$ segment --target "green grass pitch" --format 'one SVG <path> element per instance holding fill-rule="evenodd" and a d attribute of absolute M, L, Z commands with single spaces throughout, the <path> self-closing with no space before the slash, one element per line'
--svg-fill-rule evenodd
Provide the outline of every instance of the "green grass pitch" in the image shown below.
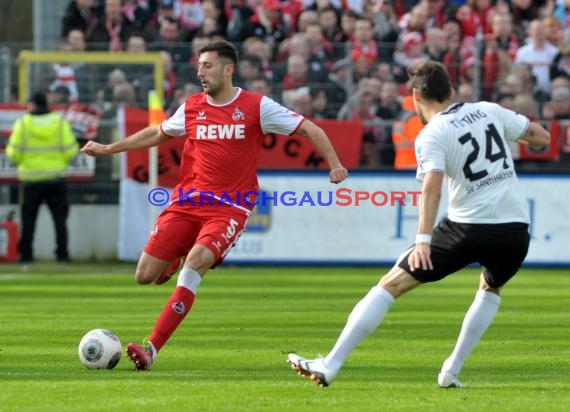
<path fill-rule="evenodd" d="M 329 352 L 355 303 L 376 283 L 385 268 L 241 268 L 223 267 L 210 272 L 202 284 L 194 308 L 160 354 L 151 372 L 137 372 L 124 356 L 114 370 L 94 371 L 80 365 L 76 346 L 85 332 L 95 328 L 109 328 L 120 336 L 124 348 L 129 341 L 140 341 L 150 332 L 155 319 L 175 284 L 139 286 L 133 281 L 133 264 L 73 264 L 37 263 L 26 268 L 16 265 L 0 265 L 0 411 L 257 411 L 570 411 L 570 270 L 523 269 L 504 290 L 501 308 L 490 329 L 465 363 L 460 379 L 469 387 L 460 390 L 437 388 L 436 377 L 441 363 L 452 350 L 464 314 L 472 300 L 478 283 L 478 271 L 467 269 L 436 284 L 424 285 L 398 300 L 375 333 L 358 346 L 331 387 L 320 388 L 291 370 L 285 361 L 288 350 L 310 357 Z"/>

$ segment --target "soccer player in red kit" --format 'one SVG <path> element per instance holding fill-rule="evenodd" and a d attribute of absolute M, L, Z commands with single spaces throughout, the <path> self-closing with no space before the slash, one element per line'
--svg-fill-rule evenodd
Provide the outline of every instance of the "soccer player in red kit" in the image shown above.
<path fill-rule="evenodd" d="M 81 151 L 93 156 L 109 155 L 126 151 L 152 147 L 174 138 L 185 138 L 180 171 L 180 182 L 174 189 L 170 205 L 160 214 L 139 260 L 135 276 L 139 284 L 166 282 L 183 262 L 175 289 L 156 322 L 150 338 L 141 346 L 131 342 L 126 349 L 137 370 L 149 370 L 157 354 L 190 310 L 200 283 L 207 270 L 219 265 L 238 239 L 253 208 L 255 198 L 241 199 L 245 193 L 257 193 L 258 187 L 256 169 L 263 136 L 270 133 L 289 135 L 296 134 L 307 137 L 326 160 L 330 168 L 330 182 L 338 183 L 347 178 L 348 172 L 341 164 L 325 132 L 311 121 L 287 109 L 269 98 L 233 86 L 232 77 L 237 65 L 238 55 L 236 48 L 229 42 L 221 41 L 208 44 L 199 51 L 197 74 L 204 92 L 189 97 L 173 116 L 157 126 L 150 126 L 120 141 L 105 146 L 90 140 Z"/>

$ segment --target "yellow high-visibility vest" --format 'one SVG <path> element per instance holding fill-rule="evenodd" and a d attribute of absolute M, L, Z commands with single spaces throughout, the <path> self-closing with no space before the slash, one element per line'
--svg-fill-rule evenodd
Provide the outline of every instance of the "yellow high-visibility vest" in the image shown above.
<path fill-rule="evenodd" d="M 52 180 L 63 177 L 68 164 L 78 151 L 79 146 L 75 137 L 72 132 L 70 124 L 57 113 L 50 112 L 45 114 L 27 114 L 20 118 L 15 123 L 6 148 L 6 154 L 17 167 L 19 180 L 27 182 L 34 181 Z"/>

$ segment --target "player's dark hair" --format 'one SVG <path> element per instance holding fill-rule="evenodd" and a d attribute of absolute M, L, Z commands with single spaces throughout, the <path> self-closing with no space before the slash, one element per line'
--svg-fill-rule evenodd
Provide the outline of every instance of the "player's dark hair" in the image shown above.
<path fill-rule="evenodd" d="M 450 98 L 452 93 L 452 87 L 448 71 L 443 64 L 435 61 L 428 61 L 408 68 L 408 74 L 411 79 L 411 87 L 419 90 L 424 98 L 442 103 Z"/>
<path fill-rule="evenodd" d="M 210 43 L 199 50 L 198 56 L 206 52 L 216 52 L 220 58 L 226 58 L 230 60 L 233 64 L 237 66 L 238 60 L 238 52 L 236 47 L 231 43 L 222 39 L 221 41 L 218 41 Z"/>

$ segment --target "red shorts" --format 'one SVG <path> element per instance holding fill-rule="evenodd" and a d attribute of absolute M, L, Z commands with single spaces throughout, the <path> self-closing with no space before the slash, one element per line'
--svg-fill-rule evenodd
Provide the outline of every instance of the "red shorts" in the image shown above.
<path fill-rule="evenodd" d="M 170 261 L 179 257 L 185 257 L 195 244 L 203 245 L 213 252 L 215 260 L 214 267 L 222 263 L 223 259 L 235 244 L 245 227 L 248 216 L 245 212 L 233 206 L 226 205 L 186 207 L 181 207 L 177 205 L 171 205 L 160 214 L 154 227 L 147 241 L 144 251 L 148 254 L 156 258 Z"/>

